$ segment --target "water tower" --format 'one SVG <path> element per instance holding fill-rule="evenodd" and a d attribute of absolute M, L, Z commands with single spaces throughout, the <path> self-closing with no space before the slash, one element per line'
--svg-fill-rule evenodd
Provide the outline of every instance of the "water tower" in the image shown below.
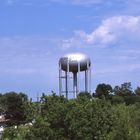
<path fill-rule="evenodd" d="M 91 64 L 90 60 L 86 55 L 79 53 L 75 53 L 71 54 L 68 54 L 60 58 L 59 63 L 59 93 L 60 95 L 64 94 L 68 99 L 68 95 L 72 93 L 74 98 L 76 98 L 78 94 L 81 90 L 80 89 L 80 74 L 84 73 L 84 84 L 85 92 L 91 92 Z M 72 77 L 73 82 L 73 88 L 72 90 L 69 86 L 69 82 Z M 63 84 L 63 83 L 63 78 L 65 82 L 65 84 Z M 70 75 L 72 72 L 72 76 L 71 78 Z M 63 87 L 65 85 L 64 89 L 63 91 Z"/>

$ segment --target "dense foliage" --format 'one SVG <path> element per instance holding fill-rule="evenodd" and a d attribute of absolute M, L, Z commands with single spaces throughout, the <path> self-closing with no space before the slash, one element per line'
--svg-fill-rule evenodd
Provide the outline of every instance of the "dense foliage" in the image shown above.
<path fill-rule="evenodd" d="M 10 126 L 5 129 L 3 136 L 3 140 L 140 140 L 140 91 L 140 87 L 138 87 L 133 91 L 131 87 L 131 83 L 125 83 L 120 86 L 116 86 L 114 89 L 108 84 L 102 84 L 98 85 L 95 92 L 92 97 L 89 93 L 82 92 L 78 95 L 77 99 L 70 99 L 68 100 L 62 96 L 58 96 L 54 93 L 48 96 L 43 94 L 39 102 L 35 102 L 29 101 L 26 95 L 22 94 L 12 93 L 8 93 L 0 96 L 1 104 L 1 108 L 9 114 L 12 114 Z M 15 106 L 12 101 L 16 100 Z"/>

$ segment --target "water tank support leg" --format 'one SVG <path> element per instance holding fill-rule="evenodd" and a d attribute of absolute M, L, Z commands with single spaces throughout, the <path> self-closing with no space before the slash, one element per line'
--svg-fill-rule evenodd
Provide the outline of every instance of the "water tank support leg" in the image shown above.
<path fill-rule="evenodd" d="M 59 63 L 59 94 L 61 97 L 62 93 L 62 77 L 61 79 L 62 75 L 61 63 Z"/>
<path fill-rule="evenodd" d="M 74 98 L 78 97 L 77 96 L 77 73 L 73 73 L 73 90 Z"/>

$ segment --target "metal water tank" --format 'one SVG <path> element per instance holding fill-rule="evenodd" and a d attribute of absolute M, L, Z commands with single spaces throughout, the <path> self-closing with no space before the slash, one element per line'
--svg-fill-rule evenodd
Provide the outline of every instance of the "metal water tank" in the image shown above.
<path fill-rule="evenodd" d="M 68 71 L 68 67 L 69 68 L 69 72 L 73 72 L 74 73 L 78 72 L 78 64 L 80 68 L 80 71 L 84 71 L 88 69 L 89 66 L 90 68 L 91 63 L 89 58 L 85 55 L 80 53 L 72 53 L 74 54 L 70 54 L 64 55 L 64 56 L 60 58 L 59 62 L 61 65 L 61 69 L 65 71 Z"/>

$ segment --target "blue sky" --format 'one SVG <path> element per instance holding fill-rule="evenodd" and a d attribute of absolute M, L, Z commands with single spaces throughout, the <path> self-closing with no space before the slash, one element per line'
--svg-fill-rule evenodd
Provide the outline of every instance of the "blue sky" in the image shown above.
<path fill-rule="evenodd" d="M 49 93 L 52 91 L 58 92 L 58 61 L 60 57 L 67 53 L 74 52 L 81 52 L 86 54 L 91 58 L 92 64 L 92 91 L 94 91 L 98 83 L 107 83 L 113 86 L 122 84 L 124 82 L 132 82 L 133 89 L 140 85 L 140 38 L 139 40 L 140 32 L 140 9 L 139 11 L 140 0 L 84 0 L 0 0 L 0 92 L 6 92 L 10 91 L 25 92 L 31 97 L 35 98 L 37 94 L 41 94 L 42 92 Z"/>

